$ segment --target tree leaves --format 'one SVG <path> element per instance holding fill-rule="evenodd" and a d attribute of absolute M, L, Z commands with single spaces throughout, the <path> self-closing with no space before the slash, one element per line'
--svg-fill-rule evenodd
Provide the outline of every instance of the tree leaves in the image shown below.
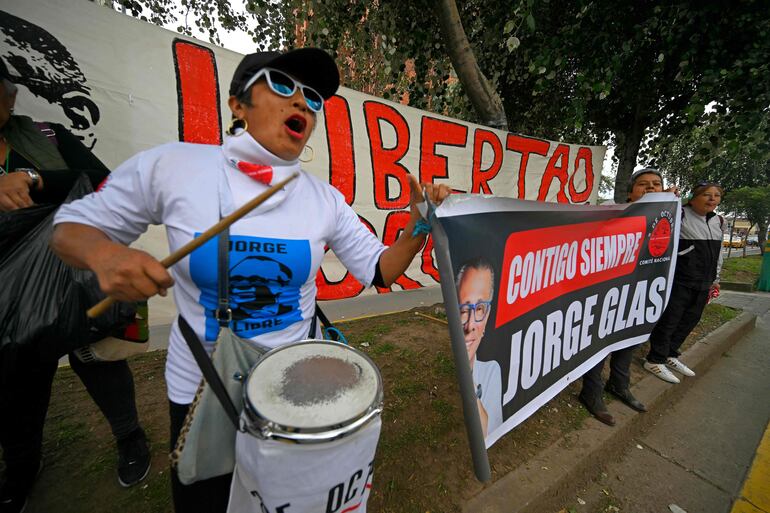
<path fill-rule="evenodd" d="M 678 144 L 677 137 L 702 127 L 702 141 L 688 145 L 688 167 L 699 172 L 742 150 L 755 162 L 770 154 L 770 129 L 766 120 L 770 97 L 770 12 L 761 0 L 747 0 L 731 4 L 729 17 L 718 2 L 669 3 L 627 2 L 620 8 L 615 0 L 516 0 L 507 3 L 488 0 L 456 0 L 460 18 L 479 66 L 501 96 L 511 131 L 581 143 L 618 142 L 618 155 L 639 146 L 641 153 L 627 156 L 618 175 L 620 191 L 638 158 L 665 160 L 667 151 Z M 435 12 L 438 4 L 427 0 L 362 2 L 354 0 L 247 0 L 245 12 L 237 12 L 228 1 L 180 0 L 116 0 L 134 15 L 144 14 L 156 24 L 190 17 L 214 43 L 218 41 L 217 23 L 229 30 L 246 30 L 261 49 L 318 45 L 336 56 L 345 85 L 375 95 L 406 102 L 415 107 L 478 121 L 449 61 Z M 189 35 L 193 30 L 184 23 L 179 28 Z"/>
<path fill-rule="evenodd" d="M 727 190 L 722 203 L 723 208 L 729 211 L 736 212 L 745 217 L 752 225 L 757 223 L 758 229 L 758 240 L 761 249 L 764 247 L 765 235 L 770 218 L 770 184 L 765 186 L 743 187 L 733 190 Z"/>
<path fill-rule="evenodd" d="M 526 17 L 526 23 L 529 29 L 534 32 L 536 28 L 535 20 L 531 12 Z"/>

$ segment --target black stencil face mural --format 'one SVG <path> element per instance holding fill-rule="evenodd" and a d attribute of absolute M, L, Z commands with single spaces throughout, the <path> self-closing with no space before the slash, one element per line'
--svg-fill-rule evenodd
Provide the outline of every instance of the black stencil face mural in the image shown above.
<path fill-rule="evenodd" d="M 99 109 L 90 97 L 90 90 L 86 85 L 86 78 L 71 54 L 63 44 L 44 29 L 27 21 L 0 10 L 0 38 L 2 39 L 0 59 L 9 72 L 12 81 L 18 86 L 25 87 L 33 95 L 51 104 L 60 106 L 70 123 L 69 128 L 91 150 L 96 143 L 94 128 L 100 118 Z M 25 91 L 20 91 L 19 96 L 24 95 Z"/>
<path fill-rule="evenodd" d="M 292 310 L 292 306 L 282 299 L 280 292 L 275 292 L 288 286 L 292 278 L 292 272 L 290 268 L 282 263 L 269 257 L 253 255 L 244 258 L 230 269 L 230 295 L 232 302 L 236 305 L 232 313 L 234 321 L 253 317 L 257 311 L 265 310 L 272 315 L 282 315 Z"/>

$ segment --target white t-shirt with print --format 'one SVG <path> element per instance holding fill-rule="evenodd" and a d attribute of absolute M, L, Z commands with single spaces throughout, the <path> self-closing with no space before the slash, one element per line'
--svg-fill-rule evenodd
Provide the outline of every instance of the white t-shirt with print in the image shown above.
<path fill-rule="evenodd" d="M 361 222 L 339 192 L 330 185 L 302 171 L 299 177 L 256 209 L 230 227 L 230 301 L 233 312 L 233 329 L 236 334 L 270 348 L 307 338 L 315 311 L 316 286 L 315 278 L 327 245 L 354 276 L 368 286 L 373 280 L 378 259 L 385 247 Z M 242 160 L 275 166 L 273 184 L 300 167 L 297 162 L 284 161 L 267 152 L 248 133 L 237 137 L 227 137 L 223 146 L 171 143 L 137 154 L 117 168 L 101 191 L 61 207 L 54 223 L 71 222 L 94 226 L 119 243 L 129 244 L 138 238 L 150 224 L 165 224 L 171 253 L 268 188 L 239 171 L 232 162 Z M 173 292 L 177 307 L 210 352 L 219 329 L 214 314 L 217 304 L 217 237 L 171 267 L 170 272 L 175 281 Z M 201 378 L 200 371 L 175 322 L 170 335 L 166 372 L 169 400 L 181 404 L 191 403 Z"/>

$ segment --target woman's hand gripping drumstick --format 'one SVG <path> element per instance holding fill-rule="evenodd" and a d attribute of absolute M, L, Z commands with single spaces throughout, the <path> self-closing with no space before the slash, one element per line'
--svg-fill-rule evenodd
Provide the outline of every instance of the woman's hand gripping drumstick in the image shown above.
<path fill-rule="evenodd" d="M 159 294 L 165 297 L 167 288 L 173 285 L 173 281 L 167 269 L 201 246 L 265 201 L 299 175 L 295 173 L 286 179 L 274 185 L 233 212 L 208 229 L 202 234 L 159 262 L 143 251 L 135 250 L 107 240 L 95 241 L 101 249 L 96 254 L 100 255 L 91 266 L 99 280 L 100 286 L 109 296 L 87 311 L 87 316 L 92 319 L 102 314 L 116 301 L 137 301 Z"/>

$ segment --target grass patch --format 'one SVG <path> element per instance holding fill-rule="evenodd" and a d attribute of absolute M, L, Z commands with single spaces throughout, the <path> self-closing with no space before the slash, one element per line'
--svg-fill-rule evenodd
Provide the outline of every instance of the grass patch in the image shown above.
<path fill-rule="evenodd" d="M 396 346 L 388 342 L 385 342 L 381 344 L 377 344 L 371 347 L 368 352 L 372 355 L 383 355 L 391 352 L 396 349 Z"/>
<path fill-rule="evenodd" d="M 448 402 L 441 399 L 437 399 L 431 402 L 431 406 L 432 410 L 442 417 L 446 417 L 452 415 L 454 411 L 454 407 Z"/>
<path fill-rule="evenodd" d="M 749 256 L 725 259 L 723 265 L 721 273 L 721 280 L 726 282 L 745 283 L 753 284 L 757 282 L 761 269 L 762 259 L 762 255 L 753 255 Z"/>
<path fill-rule="evenodd" d="M 442 353 L 437 353 L 434 359 L 434 366 L 437 372 L 441 375 L 447 377 L 454 377 L 456 373 L 456 369 L 454 364 L 454 360 L 447 355 Z"/>
<path fill-rule="evenodd" d="M 445 310 L 444 306 L 436 306 L 431 313 L 432 316 L 439 319 L 443 320 L 447 320 L 446 310 Z"/>
<path fill-rule="evenodd" d="M 56 440 L 53 445 L 58 448 L 67 447 L 88 437 L 88 433 L 89 429 L 85 422 L 79 420 L 67 419 L 62 419 L 56 427 Z"/>
<path fill-rule="evenodd" d="M 117 455 L 101 453 L 90 459 L 84 467 L 85 472 L 90 475 L 95 474 L 107 473 L 116 466 Z"/>
<path fill-rule="evenodd" d="M 416 361 L 417 353 L 413 350 L 409 348 L 401 348 L 398 352 L 398 359 L 405 363 L 410 364 Z"/>
<path fill-rule="evenodd" d="M 585 420 L 591 416 L 587 409 L 581 405 L 574 405 L 566 409 L 564 414 L 565 420 L 565 431 L 573 431 L 581 428 Z M 608 401 L 612 399 L 607 399 Z"/>
<path fill-rule="evenodd" d="M 142 511 L 166 511 L 171 508 L 170 485 L 168 473 L 164 471 L 158 472 L 151 472 L 146 479 L 141 485 L 129 489 L 127 494 L 121 495 L 119 505 L 127 511 L 136 511 L 137 505 L 141 505 Z"/>
<path fill-rule="evenodd" d="M 702 325 L 715 328 L 738 316 L 739 310 L 719 304 L 712 303 L 706 306 L 701 321 Z"/>
<path fill-rule="evenodd" d="M 349 337 L 349 342 L 360 345 L 365 344 L 372 344 L 378 341 L 380 337 L 390 331 L 390 326 L 381 324 L 372 324 L 368 329 L 354 334 L 353 336 Z M 343 327 L 343 334 L 345 331 Z"/>
<path fill-rule="evenodd" d="M 405 400 L 409 400 L 413 398 L 420 392 L 424 390 L 423 384 L 419 382 L 411 381 L 402 381 L 393 387 L 393 393 L 400 399 Z"/>

